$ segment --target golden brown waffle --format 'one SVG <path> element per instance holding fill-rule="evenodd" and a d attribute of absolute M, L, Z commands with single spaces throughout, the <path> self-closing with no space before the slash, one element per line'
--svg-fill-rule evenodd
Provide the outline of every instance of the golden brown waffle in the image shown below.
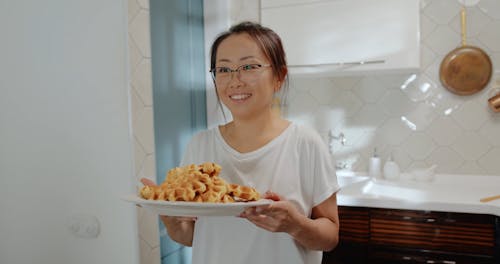
<path fill-rule="evenodd" d="M 145 186 L 140 189 L 139 196 L 145 199 L 152 200 L 181 201 L 202 202 L 225 203 L 244 201 L 244 202 L 260 200 L 260 195 L 254 188 L 247 186 L 226 183 L 219 175 L 221 168 L 217 163 L 207 162 L 199 165 L 192 164 L 182 167 L 177 167 L 169 170 L 164 181 L 159 186 Z"/>

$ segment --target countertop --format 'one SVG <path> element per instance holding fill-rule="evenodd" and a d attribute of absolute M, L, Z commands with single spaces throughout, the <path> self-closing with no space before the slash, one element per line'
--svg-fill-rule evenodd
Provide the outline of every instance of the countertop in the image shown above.
<path fill-rule="evenodd" d="M 347 172 L 349 173 L 337 172 L 337 178 L 341 189 L 337 195 L 337 201 L 339 206 L 350 206 L 418 210 L 486 214 L 500 216 L 500 199 L 484 203 L 479 200 L 485 197 L 500 195 L 500 176 L 435 174 L 432 180 L 423 182 L 407 179 L 401 179 L 393 181 L 381 179 L 371 179 L 361 173 Z"/>

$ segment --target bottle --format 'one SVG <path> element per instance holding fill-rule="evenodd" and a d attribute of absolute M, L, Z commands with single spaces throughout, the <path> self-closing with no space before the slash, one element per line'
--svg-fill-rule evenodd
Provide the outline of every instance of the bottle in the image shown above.
<path fill-rule="evenodd" d="M 384 178 L 388 180 L 398 180 L 400 176 L 400 169 L 396 162 L 394 162 L 392 155 L 393 154 L 391 154 L 384 165 L 383 171 L 384 175 Z"/>
<path fill-rule="evenodd" d="M 370 158 L 369 165 L 369 176 L 373 179 L 379 179 L 381 176 L 381 161 L 376 148 L 374 148 L 373 156 Z"/>

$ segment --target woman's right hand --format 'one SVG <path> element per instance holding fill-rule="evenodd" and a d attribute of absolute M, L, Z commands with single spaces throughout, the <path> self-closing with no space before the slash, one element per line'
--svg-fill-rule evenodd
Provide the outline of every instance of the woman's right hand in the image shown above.
<path fill-rule="evenodd" d="M 196 217 L 182 217 L 172 216 L 160 215 L 160 218 L 165 226 L 170 237 L 177 242 L 187 246 L 191 246 L 193 237 L 194 227 L 194 222 L 196 221 Z M 140 178 L 140 182 L 146 186 L 158 186 L 155 182 L 147 178 Z"/>

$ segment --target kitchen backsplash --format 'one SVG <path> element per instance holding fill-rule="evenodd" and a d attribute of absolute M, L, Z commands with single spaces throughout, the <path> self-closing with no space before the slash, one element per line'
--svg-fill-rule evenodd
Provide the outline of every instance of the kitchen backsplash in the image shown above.
<path fill-rule="evenodd" d="M 385 74 L 336 77 L 309 78 L 290 76 L 289 92 L 282 111 L 286 117 L 294 121 L 310 125 L 320 133 L 328 145 L 330 130 L 334 137 L 343 132 L 346 140 L 343 146 L 339 140 L 333 140 L 331 147 L 334 159 L 339 166 L 354 171 L 367 171 L 367 163 L 375 147 L 384 161 L 391 153 L 403 170 L 437 164 L 437 173 L 500 175 L 500 113 L 495 113 L 488 108 L 487 99 L 500 91 L 500 6 L 500 0 L 482 0 L 475 6 L 467 7 L 467 43 L 480 47 L 492 58 L 494 74 L 489 85 L 479 93 L 468 96 L 458 96 L 451 93 L 442 86 L 439 79 L 439 66 L 445 55 L 460 44 L 460 3 L 455 0 L 421 0 L 421 67 L 418 72 L 406 74 Z M 249 0 L 231 1 L 231 18 L 233 23 L 245 20 L 259 21 L 259 1 Z"/>

